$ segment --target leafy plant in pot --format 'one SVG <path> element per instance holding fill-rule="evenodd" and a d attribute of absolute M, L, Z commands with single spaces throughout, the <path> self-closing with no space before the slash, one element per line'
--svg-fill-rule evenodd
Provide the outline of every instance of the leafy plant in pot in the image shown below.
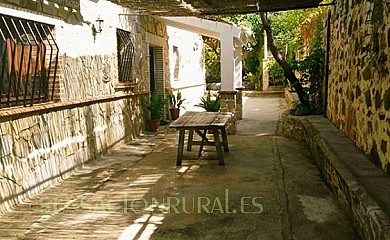
<path fill-rule="evenodd" d="M 167 103 L 167 99 L 162 97 L 158 95 L 156 91 L 153 91 L 149 100 L 150 101 L 144 101 L 144 104 L 149 111 L 150 113 L 150 131 L 154 132 L 158 131 L 158 130 L 160 126 L 160 116 L 162 112 L 163 108 L 166 104 Z"/>
<path fill-rule="evenodd" d="M 208 112 L 219 112 L 220 108 L 220 97 L 218 94 L 216 97 L 212 97 L 210 91 L 208 91 L 208 93 L 206 97 L 204 97 L 204 96 L 200 98 L 201 102 L 201 103 L 195 105 L 195 106 L 200 107 L 204 109 Z"/>
<path fill-rule="evenodd" d="M 180 113 L 180 108 L 186 109 L 184 108 L 186 107 L 182 106 L 183 102 L 187 99 L 183 99 L 180 91 L 178 91 L 176 95 L 171 91 L 170 91 L 168 95 L 168 98 L 170 107 L 170 111 L 172 120 L 176 120 L 179 117 Z"/>

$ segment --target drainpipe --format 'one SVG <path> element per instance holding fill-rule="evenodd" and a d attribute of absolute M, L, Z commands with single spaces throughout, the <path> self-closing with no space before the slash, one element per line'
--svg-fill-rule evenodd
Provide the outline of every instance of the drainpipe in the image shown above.
<path fill-rule="evenodd" d="M 329 10 L 328 13 L 327 17 L 327 21 L 326 44 L 325 64 L 324 84 L 325 91 L 324 92 L 324 117 L 328 118 L 327 117 L 327 113 L 328 99 L 328 93 L 329 73 L 329 68 L 330 48 L 330 42 L 331 32 L 331 28 L 330 23 L 331 25 L 331 10 Z"/>

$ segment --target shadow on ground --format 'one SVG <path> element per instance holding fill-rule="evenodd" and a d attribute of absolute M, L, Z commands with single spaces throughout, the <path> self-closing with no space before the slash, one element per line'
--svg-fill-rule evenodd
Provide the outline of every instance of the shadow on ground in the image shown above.
<path fill-rule="evenodd" d="M 196 160 L 197 151 L 185 153 L 186 159 L 181 167 L 176 167 L 177 134 L 171 130 L 163 130 L 156 136 L 145 136 L 132 142 L 119 144 L 106 155 L 87 164 L 74 175 L 0 217 L 0 239 L 273 239 L 358 239 L 347 212 L 339 206 L 334 196 L 322 180 L 319 173 L 311 159 L 306 146 L 300 143 L 275 135 L 279 113 L 284 105 L 281 98 L 247 98 L 244 110 L 244 119 L 238 125 L 238 134 L 229 136 L 230 152 L 226 154 L 226 166 L 219 166 L 211 148 L 206 148 L 201 160 Z"/>

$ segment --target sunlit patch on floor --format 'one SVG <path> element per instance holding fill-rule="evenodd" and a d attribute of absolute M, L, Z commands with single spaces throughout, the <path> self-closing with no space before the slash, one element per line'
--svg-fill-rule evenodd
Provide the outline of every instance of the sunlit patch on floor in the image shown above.
<path fill-rule="evenodd" d="M 138 218 L 129 226 L 124 230 L 118 240 L 137 239 L 139 240 L 144 239 L 149 239 L 156 230 L 158 227 L 158 225 L 161 225 L 164 218 L 164 215 L 160 213 L 156 214 L 152 209 L 149 208 L 153 207 L 151 206 L 150 205 L 148 209 L 144 209 L 147 213 Z M 161 206 L 153 206 L 154 208 L 158 208 Z"/>
<path fill-rule="evenodd" d="M 131 183 L 129 186 L 147 185 L 155 184 L 163 175 L 164 174 L 151 174 L 147 175 L 143 175 Z"/>
<path fill-rule="evenodd" d="M 304 213 L 309 220 L 314 221 L 319 223 L 323 223 L 332 220 L 332 219 L 336 213 L 337 215 L 337 209 L 335 205 L 330 199 L 313 197 L 304 195 L 298 195 L 298 197 L 303 207 L 303 209 Z"/>
<path fill-rule="evenodd" d="M 71 225 L 82 224 L 87 222 L 91 222 L 104 218 L 108 217 L 111 215 L 107 212 L 90 212 L 92 213 L 87 213 L 80 216 L 74 219 L 68 221 L 63 224 L 66 225 Z"/>

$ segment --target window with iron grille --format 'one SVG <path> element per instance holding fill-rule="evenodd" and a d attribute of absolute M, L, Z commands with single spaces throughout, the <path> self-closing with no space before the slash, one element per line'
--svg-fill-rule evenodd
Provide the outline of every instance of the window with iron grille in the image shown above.
<path fill-rule="evenodd" d="M 134 53 L 134 46 L 131 40 L 131 34 L 130 32 L 119 29 L 117 29 L 117 38 L 118 54 L 119 78 L 119 82 L 133 82 L 132 75 L 132 64 Z"/>
<path fill-rule="evenodd" d="M 47 102 L 53 100 L 56 77 L 59 50 L 53 36 L 54 26 L 49 25 L 33 21 L 12 17 L 0 14 L 0 109 L 15 106 L 30 106 L 36 103 Z"/>

